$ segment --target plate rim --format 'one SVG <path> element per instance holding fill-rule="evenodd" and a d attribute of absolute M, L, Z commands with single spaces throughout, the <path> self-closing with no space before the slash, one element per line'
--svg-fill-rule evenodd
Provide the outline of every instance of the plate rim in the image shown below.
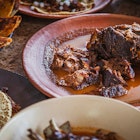
<path fill-rule="evenodd" d="M 63 23 L 63 22 L 68 20 L 68 21 L 81 18 L 82 17 L 90 17 L 95 18 L 96 16 L 99 17 L 100 15 L 100 18 L 104 17 L 108 18 L 106 17 L 113 18 L 122 18 L 127 20 L 128 19 L 134 20 L 135 18 L 135 20 L 140 22 L 140 18 L 138 17 L 130 16 L 126 15 L 116 14 L 100 13 L 102 14 L 90 14 L 75 16 L 64 19 L 57 21 L 54 22 L 48 25 L 47 25 L 35 33 L 27 42 L 25 47 L 23 51 L 22 61 L 23 65 L 23 68 L 27 76 L 32 84 L 40 91 L 44 94 L 50 97 L 61 97 L 62 95 L 60 94 L 57 93 L 60 91 L 56 92 L 56 90 L 53 90 L 47 87 L 47 89 L 45 86 L 45 90 L 36 83 L 36 78 L 32 77 L 31 76 L 29 70 L 26 65 L 27 65 L 26 60 L 26 51 L 30 46 L 31 41 L 30 43 L 30 41 L 35 38 L 36 35 L 42 31 L 48 29 L 57 24 L 59 24 L 59 25 Z M 65 96 L 67 95 L 63 95 L 64 96 Z"/>
<path fill-rule="evenodd" d="M 19 12 L 23 14 L 38 18 L 54 19 L 61 19 L 70 17 L 80 15 L 92 13 L 94 13 L 101 10 L 111 3 L 113 1 L 111 0 L 101 0 L 100 5 L 94 8 L 94 7 L 90 10 L 76 14 L 65 15 L 53 14 L 55 15 L 47 14 L 43 14 L 32 11 L 29 10 L 28 7 L 20 4 L 19 7 Z M 27 7 L 27 11 L 26 9 Z"/>

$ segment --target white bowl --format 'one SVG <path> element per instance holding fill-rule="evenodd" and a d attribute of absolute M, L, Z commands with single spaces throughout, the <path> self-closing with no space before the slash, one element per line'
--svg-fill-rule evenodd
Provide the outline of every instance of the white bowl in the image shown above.
<path fill-rule="evenodd" d="M 27 137 L 28 132 L 27 131 L 28 128 L 32 128 L 35 131 L 39 131 L 37 132 L 42 133 L 43 129 L 47 126 L 49 125 L 49 120 L 53 118 L 57 122 L 55 123 L 61 124 L 68 120 L 69 120 L 72 126 L 75 127 L 82 127 L 86 128 L 92 127 L 101 128 L 113 131 L 117 133 L 121 136 L 126 140 L 140 140 L 140 111 L 139 111 L 133 107 L 132 106 L 120 101 L 112 99 L 97 96 L 89 95 L 80 95 L 76 96 L 69 96 L 45 100 L 30 106 L 25 109 L 21 111 L 6 124 L 0 132 L 0 140 L 29 140 Z"/>

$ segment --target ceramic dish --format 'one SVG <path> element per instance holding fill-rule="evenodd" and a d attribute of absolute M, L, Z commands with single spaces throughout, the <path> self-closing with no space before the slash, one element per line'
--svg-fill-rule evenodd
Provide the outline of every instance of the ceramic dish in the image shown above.
<path fill-rule="evenodd" d="M 56 85 L 50 80 L 48 75 L 46 73 L 45 69 L 43 65 L 44 50 L 46 46 L 46 45 L 49 41 L 54 39 L 60 36 L 65 33 L 76 30 L 81 29 L 79 30 L 86 28 L 93 28 L 106 27 L 112 25 L 120 24 L 124 23 L 133 24 L 131 23 L 136 22 L 140 23 L 140 18 L 122 15 L 108 14 L 95 14 L 91 15 L 84 15 L 72 17 L 55 22 L 43 28 L 36 33 L 31 37 L 27 43 L 23 52 L 23 66 L 26 73 L 29 79 L 33 85 L 43 93 L 48 96 L 53 97 L 57 97 L 71 95 L 73 94 Z M 139 94 L 140 87 L 136 83 L 135 87 L 132 87 L 128 95 L 123 96 L 119 98 L 117 98 L 126 102 L 135 102 L 136 100 L 140 100 L 140 92 Z"/>
<path fill-rule="evenodd" d="M 0 69 L 0 88 L 5 87 L 9 88 L 8 89 L 8 94 L 15 102 L 21 106 L 21 110 L 22 109 L 32 104 L 42 100 L 47 99 L 47 96 L 42 95 L 26 78 L 20 75 L 6 70 Z"/>
<path fill-rule="evenodd" d="M 31 128 L 32 130 L 42 134 L 44 129 L 48 126 L 49 122 L 49 120 L 53 118 L 56 122 L 59 125 L 67 121 L 70 121 L 71 125 L 74 127 L 86 128 L 86 130 L 90 130 L 93 128 L 100 128 L 116 132 L 117 133 L 126 140 L 138 140 L 140 137 L 140 132 L 139 134 L 140 126 L 140 112 L 136 109 L 133 107 L 127 104 L 117 100 L 111 99 L 95 96 L 88 95 L 82 96 L 84 95 L 80 95 L 78 96 L 68 96 L 66 97 L 49 99 L 35 104 L 25 109 L 20 112 L 7 123 L 3 128 L 0 133 L 0 139 L 7 140 L 28 140 L 27 135 L 28 134 L 27 129 Z M 76 107 L 76 112 L 75 110 Z"/>
<path fill-rule="evenodd" d="M 68 17 L 73 16 L 73 14 L 69 15 L 71 14 L 67 15 L 62 15 L 56 14 L 58 15 L 52 14 L 43 14 L 35 12 L 30 10 L 29 6 L 20 5 L 19 10 L 19 12 L 30 16 L 41 18 L 57 19 L 59 19 Z M 92 13 L 93 13 L 98 11 L 102 9 L 106 6 L 112 1 L 110 0 L 95 0 L 95 5 L 92 9 L 85 12 L 83 12 L 75 15 L 83 14 Z"/>

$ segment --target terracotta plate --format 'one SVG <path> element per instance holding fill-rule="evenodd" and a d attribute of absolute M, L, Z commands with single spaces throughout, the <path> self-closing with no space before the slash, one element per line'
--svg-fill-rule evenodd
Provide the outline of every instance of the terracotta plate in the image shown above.
<path fill-rule="evenodd" d="M 40 18 L 46 18 L 55 19 L 59 19 L 68 17 L 73 16 L 73 14 L 65 15 L 61 15 L 57 14 L 57 15 L 52 14 L 54 15 L 50 14 L 43 14 L 35 12 L 30 10 L 29 6 L 20 5 L 19 9 L 19 13 L 20 12 L 27 15 Z M 96 12 L 102 9 L 106 6 L 112 1 L 110 0 L 95 0 L 95 5 L 92 9 L 82 13 L 77 14 L 77 15 L 82 14 L 91 13 Z"/>
<path fill-rule="evenodd" d="M 43 28 L 36 33 L 31 37 L 27 43 L 23 52 L 23 65 L 26 73 L 29 78 L 29 79 L 33 85 L 43 93 L 51 97 L 58 97 L 62 96 L 71 95 L 72 94 L 63 89 L 55 85 L 49 78 L 45 71 L 44 65 L 43 64 L 43 60 L 44 50 L 46 46 L 46 43 L 55 38 L 60 36 L 65 33 L 75 30 L 87 28 L 100 27 L 106 27 L 110 25 L 113 25 L 125 23 L 131 24 L 134 22 L 140 23 L 140 18 L 122 15 L 108 14 L 96 14 L 90 15 L 86 14 L 88 15 L 84 15 L 72 17 L 55 22 Z M 140 91 L 140 86 L 136 86 L 136 87 L 129 91 L 129 94 L 117 99 L 122 100 L 126 102 L 135 102 L 136 100 L 140 100 L 140 96 L 139 89 Z"/>
<path fill-rule="evenodd" d="M 27 79 L 22 76 L 12 72 L 6 70 L 0 69 L 0 88 L 3 87 L 8 87 L 8 94 L 16 103 L 20 105 L 22 109 L 34 103 L 38 102 L 42 100 L 47 99 L 47 96 L 46 96 L 42 94 L 33 86 L 32 85 Z"/>

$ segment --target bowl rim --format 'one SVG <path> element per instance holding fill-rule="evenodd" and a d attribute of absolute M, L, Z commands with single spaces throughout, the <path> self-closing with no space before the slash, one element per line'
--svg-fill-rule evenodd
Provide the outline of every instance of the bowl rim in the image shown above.
<path fill-rule="evenodd" d="M 84 99 L 84 98 L 86 99 L 90 99 L 102 101 L 105 100 L 109 102 L 114 102 L 116 104 L 120 104 L 127 107 L 128 108 L 130 108 L 134 110 L 139 113 L 140 113 L 140 110 L 132 105 L 127 103 L 120 100 L 117 100 L 113 98 L 108 98 L 108 97 L 106 98 L 101 96 L 95 95 L 70 95 L 66 96 L 62 96 L 57 98 L 51 98 L 40 101 L 31 105 L 26 107 L 13 116 L 11 119 L 3 128 L 11 123 L 21 114 L 31 109 L 36 107 L 41 106 L 44 104 L 51 102 L 53 102 L 61 100 L 61 101 L 66 100 L 73 100 L 71 99 L 78 100 L 79 98 Z"/>
<path fill-rule="evenodd" d="M 69 96 L 66 96 L 58 98 L 51 98 L 38 102 L 27 107 L 22 110 L 18 113 L 7 123 L 5 125 L 0 131 L 0 135 L 1 134 L 4 134 L 7 129 L 8 131 L 8 127 L 10 126 L 16 121 L 17 117 L 18 117 L 22 116 L 26 111 L 28 113 L 30 109 L 34 108 L 38 110 L 39 108 L 37 107 L 41 106 L 41 107 L 45 105 L 46 104 L 50 104 L 52 102 L 54 103 L 56 101 L 62 101 L 63 103 L 63 100 L 66 104 L 66 101 L 74 100 L 74 101 L 78 100 L 80 101 L 84 99 L 87 101 L 89 100 L 102 101 L 107 101 L 107 105 L 108 104 L 112 102 L 114 104 L 115 102 L 116 106 L 118 104 L 119 106 L 119 104 L 123 106 L 127 109 L 127 108 L 135 112 L 136 115 L 137 113 L 139 117 L 140 115 L 140 111 L 138 109 L 131 105 L 122 101 L 110 98 L 105 98 L 101 96 L 93 95 L 73 95 Z M 1 138 L 1 135 L 0 136 Z"/>

